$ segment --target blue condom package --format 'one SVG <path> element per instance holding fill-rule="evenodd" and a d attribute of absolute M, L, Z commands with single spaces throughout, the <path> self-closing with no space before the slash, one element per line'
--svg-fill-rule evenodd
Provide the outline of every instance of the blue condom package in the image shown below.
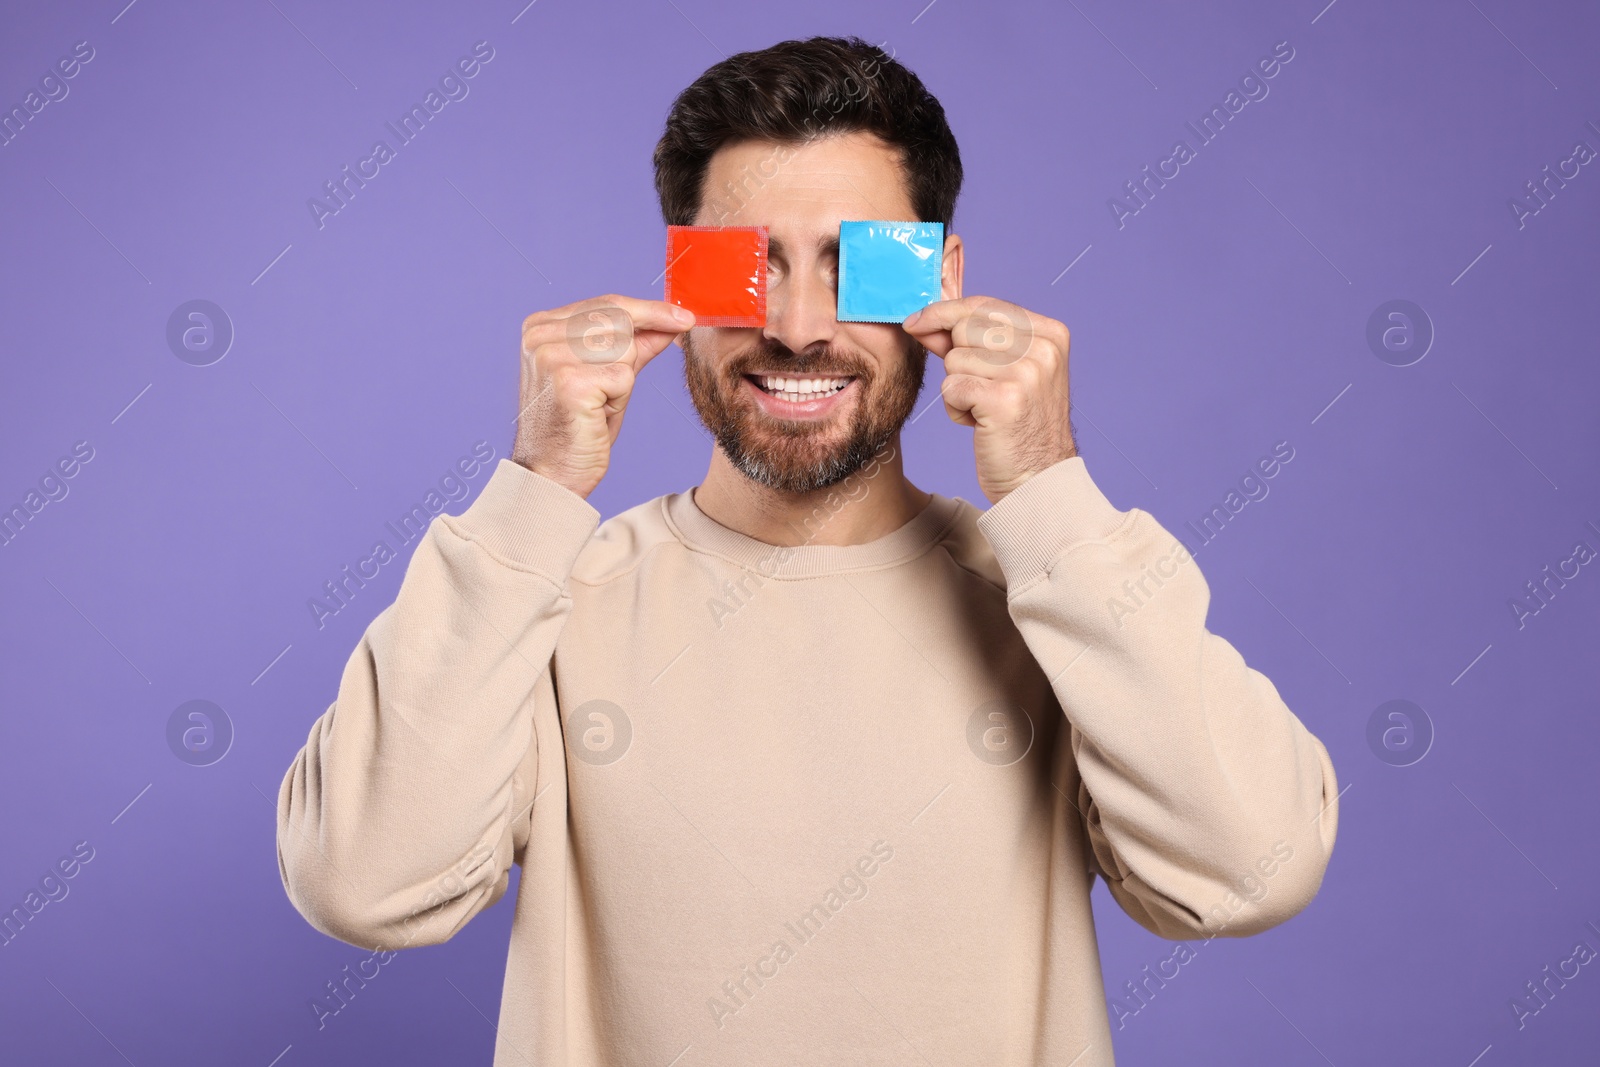
<path fill-rule="evenodd" d="M 904 318 L 941 298 L 941 274 L 944 227 L 942 222 L 880 221 L 840 221 L 837 320 L 843 322 L 901 322 Z"/>

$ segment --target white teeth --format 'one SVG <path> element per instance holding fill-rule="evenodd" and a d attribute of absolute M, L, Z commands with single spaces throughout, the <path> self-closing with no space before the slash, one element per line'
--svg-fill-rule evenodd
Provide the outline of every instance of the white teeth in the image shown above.
<path fill-rule="evenodd" d="M 821 378 L 799 379 L 771 376 L 761 376 L 759 380 L 763 388 L 788 400 L 795 401 L 817 399 L 833 395 L 846 386 L 850 380 L 845 378 Z"/>

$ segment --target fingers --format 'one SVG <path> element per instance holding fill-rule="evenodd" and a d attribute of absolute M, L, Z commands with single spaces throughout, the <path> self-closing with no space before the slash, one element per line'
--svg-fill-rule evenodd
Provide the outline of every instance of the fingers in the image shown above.
<path fill-rule="evenodd" d="M 983 304 L 1000 303 L 993 298 L 977 295 L 934 301 L 908 317 L 901 325 L 916 337 L 928 332 L 939 330 L 949 331 L 957 322 L 971 314 Z"/>
<path fill-rule="evenodd" d="M 523 350 L 530 355 L 549 346 L 545 354 L 560 357 L 562 347 L 577 360 L 591 365 L 625 361 L 637 372 L 694 324 L 693 313 L 664 301 L 646 300 L 613 293 L 530 314 L 523 323 Z"/>
<path fill-rule="evenodd" d="M 965 375 L 985 380 L 1015 382 L 1031 392 L 1056 383 L 1064 393 L 1070 335 L 1064 324 L 1011 303 L 982 295 L 933 302 L 905 320 L 902 327 L 922 345 L 942 357 L 948 375 Z"/>
<path fill-rule="evenodd" d="M 983 305 L 997 303 L 993 298 L 972 296 L 933 302 L 907 318 L 902 324 L 907 333 L 916 338 L 929 350 L 942 357 L 961 342 L 951 335 L 958 324 L 969 317 Z"/>
<path fill-rule="evenodd" d="M 528 315 L 522 326 L 521 401 L 513 460 L 587 498 L 609 467 L 610 453 L 640 369 L 695 324 L 693 314 L 663 301 L 608 294 Z"/>
<path fill-rule="evenodd" d="M 635 372 L 627 362 L 621 361 L 592 367 L 567 365 L 555 368 L 551 375 L 558 401 L 565 410 L 577 415 L 603 412 L 608 415 L 616 414 L 625 407 L 636 380 Z"/>
<path fill-rule="evenodd" d="M 1004 381 L 1016 383 L 1029 393 L 1064 390 L 1065 376 L 1058 370 L 1065 362 L 1057 360 L 1049 346 L 1040 343 L 1035 346 L 1040 358 L 1009 361 L 1002 361 L 994 350 L 965 347 L 952 348 L 944 358 L 946 374 L 963 374 L 990 381 Z"/>
<path fill-rule="evenodd" d="M 947 376 L 941 384 L 941 392 L 946 413 L 957 424 L 976 428 L 978 422 L 974 409 L 982 402 L 987 384 L 985 379 L 966 374 L 952 374 Z"/>
<path fill-rule="evenodd" d="M 634 348 L 629 358 L 631 366 L 636 373 L 683 335 L 689 327 L 685 326 L 674 330 L 644 330 L 635 332 L 633 339 Z M 686 314 L 692 314 L 683 309 L 679 308 Z"/>
<path fill-rule="evenodd" d="M 931 351 L 945 358 L 956 347 L 987 350 L 989 363 L 998 366 L 1014 363 L 1036 350 L 1035 335 L 1042 334 L 1053 339 L 1052 325 L 1060 325 L 1017 305 L 984 295 L 934 302 L 904 321 L 903 328 Z M 1065 328 L 1061 327 L 1061 344 L 1065 343 Z"/>
<path fill-rule="evenodd" d="M 669 331 L 674 334 L 681 332 L 693 323 L 693 315 L 688 310 L 661 300 L 651 300 L 616 294 L 607 294 L 589 298 L 529 316 L 529 322 L 537 318 L 563 319 L 587 310 L 608 306 L 619 308 L 629 316 L 636 329 Z M 688 318 L 678 318 L 677 312 L 681 312 Z"/>

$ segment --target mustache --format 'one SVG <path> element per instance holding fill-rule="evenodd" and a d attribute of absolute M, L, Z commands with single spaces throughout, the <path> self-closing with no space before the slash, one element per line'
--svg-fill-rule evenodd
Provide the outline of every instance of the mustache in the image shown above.
<path fill-rule="evenodd" d="M 809 348 L 798 354 L 780 344 L 764 340 L 730 357 L 724 365 L 724 372 L 731 377 L 740 377 L 760 371 L 777 372 L 799 376 L 823 376 L 854 377 L 869 381 L 874 375 L 869 365 L 846 350 L 825 344 Z"/>

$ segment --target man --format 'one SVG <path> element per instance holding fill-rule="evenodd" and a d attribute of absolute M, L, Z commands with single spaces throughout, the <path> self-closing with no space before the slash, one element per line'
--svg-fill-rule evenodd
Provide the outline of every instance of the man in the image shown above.
<path fill-rule="evenodd" d="M 813 38 L 735 56 L 711 68 L 675 102 L 654 157 L 667 223 L 770 227 L 768 313 L 764 328 L 702 328 L 662 301 L 610 295 L 531 315 L 523 325 L 522 406 L 514 449 L 462 516 L 439 516 L 415 551 L 396 601 L 372 622 L 281 788 L 277 847 L 292 902 L 318 930 L 381 951 L 444 941 L 506 892 L 513 863 L 521 869 L 499 1025 L 496 1065 L 915 1064 L 1101 1066 L 1114 1062 L 1089 898 L 1096 873 L 1125 912 L 1161 938 L 1254 934 L 1296 914 L 1316 895 L 1335 839 L 1338 790 L 1328 752 L 1229 643 L 1205 630 L 1208 589 L 1191 555 L 1145 511 L 1115 509 L 1094 485 L 1070 433 L 1065 326 L 1005 301 L 963 296 L 964 244 L 948 230 L 962 173 L 943 109 L 906 68 L 860 40 Z M 718 441 L 704 483 L 600 521 L 590 503 L 641 374 L 676 339 L 695 407 Z M 946 224 L 941 299 L 899 325 L 836 321 L 837 232 L 842 219 L 940 220 Z M 986 510 L 915 487 L 904 475 L 899 432 L 915 406 L 928 350 L 944 360 L 944 411 L 971 428 Z"/>

